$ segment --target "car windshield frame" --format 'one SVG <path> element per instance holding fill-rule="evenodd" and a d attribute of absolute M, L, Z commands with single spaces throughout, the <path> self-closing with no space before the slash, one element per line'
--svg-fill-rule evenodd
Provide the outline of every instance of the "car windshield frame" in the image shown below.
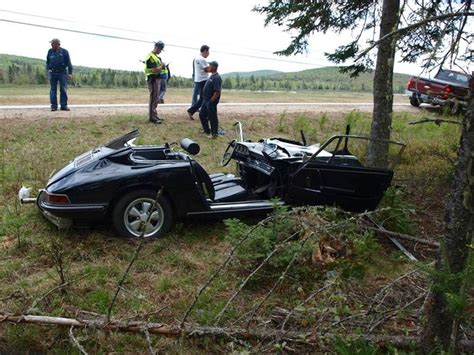
<path fill-rule="evenodd" d="M 130 132 L 111 141 L 105 145 L 104 146 L 111 149 L 116 150 L 120 149 L 127 146 L 130 146 L 131 142 L 138 137 L 139 133 L 139 129 L 134 129 L 134 130 Z"/>

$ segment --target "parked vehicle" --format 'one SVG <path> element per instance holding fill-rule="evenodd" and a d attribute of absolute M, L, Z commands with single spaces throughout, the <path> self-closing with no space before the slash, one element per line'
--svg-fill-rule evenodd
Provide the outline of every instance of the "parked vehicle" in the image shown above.
<path fill-rule="evenodd" d="M 393 166 L 399 159 L 404 147 L 402 143 L 384 140 L 379 142 L 391 146 L 392 165 L 385 169 L 369 167 L 350 151 L 366 152 L 363 147 L 371 138 L 346 134 L 333 136 L 323 144 L 308 145 L 302 131 L 302 142 L 279 138 L 268 138 L 254 142 L 244 140 L 241 123 L 235 123 L 236 139 L 230 142 L 222 158 L 222 167 L 226 166 L 233 160 L 236 164 L 238 176 L 227 173 L 208 174 L 202 166 L 188 154 L 195 155 L 201 150 L 198 144 L 186 138 L 181 141 L 180 147 L 189 154 L 181 151 L 176 143 L 151 146 L 134 146 L 133 141 L 138 135 L 137 129 L 105 145 L 91 150 L 77 157 L 53 176 L 36 199 L 24 199 L 24 201 L 36 201 L 37 205 L 46 218 L 62 229 L 77 224 L 91 224 L 97 221 L 111 221 L 119 234 L 126 237 L 159 237 L 168 231 L 175 221 L 191 216 L 239 216 L 250 213 L 271 211 L 275 205 L 275 197 L 280 204 L 297 205 L 335 204 L 351 211 L 372 210 L 376 208 L 393 177 Z"/>
<path fill-rule="evenodd" d="M 433 79 L 430 79 L 414 76 L 409 79 L 406 93 L 408 94 L 411 105 L 417 107 L 424 103 L 443 106 L 448 105 L 452 114 L 456 114 L 462 108 L 467 106 L 467 100 L 469 88 L 470 75 L 460 72 L 444 69 L 440 69 Z"/>

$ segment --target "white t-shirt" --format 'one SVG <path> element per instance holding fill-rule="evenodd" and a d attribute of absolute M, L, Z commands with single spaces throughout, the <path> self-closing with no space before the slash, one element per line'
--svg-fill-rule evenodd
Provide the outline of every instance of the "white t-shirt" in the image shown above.
<path fill-rule="evenodd" d="M 208 78 L 209 74 L 203 70 L 208 66 L 208 64 L 205 58 L 201 56 L 199 56 L 194 59 L 194 82 L 199 82 L 206 81 Z"/>

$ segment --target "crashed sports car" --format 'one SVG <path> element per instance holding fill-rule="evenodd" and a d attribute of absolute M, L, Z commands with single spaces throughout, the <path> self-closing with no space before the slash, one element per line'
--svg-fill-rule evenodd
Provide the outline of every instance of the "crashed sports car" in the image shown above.
<path fill-rule="evenodd" d="M 393 177 L 393 164 L 397 162 L 404 148 L 402 143 L 391 141 L 378 142 L 395 148 L 389 150 L 392 163 L 388 168 L 369 167 L 361 157 L 366 155 L 366 147 L 351 142 L 369 142 L 371 138 L 347 134 L 333 136 L 322 144 L 307 144 L 305 136 L 301 131 L 301 142 L 280 138 L 269 138 L 256 141 L 245 140 L 241 123 L 234 124 L 236 138 L 229 143 L 222 159 L 222 167 L 227 166 L 232 161 L 236 163 L 235 174 L 223 173 L 209 174 L 191 155 L 199 154 L 200 148 L 196 142 L 186 138 L 182 140 L 180 146 L 176 143 L 147 146 L 137 146 L 132 143 L 139 133 L 135 130 L 105 145 L 91 150 L 77 157 L 51 177 L 46 186 L 35 199 L 22 197 L 24 202 L 35 202 L 45 217 L 62 229 L 75 225 L 88 225 L 98 222 L 111 222 L 119 234 L 125 237 L 137 237 L 154 238 L 164 235 L 176 221 L 193 216 L 211 216 L 224 217 L 272 211 L 276 203 L 293 206 L 300 205 L 336 205 L 350 211 L 372 210 L 376 208 Z"/>

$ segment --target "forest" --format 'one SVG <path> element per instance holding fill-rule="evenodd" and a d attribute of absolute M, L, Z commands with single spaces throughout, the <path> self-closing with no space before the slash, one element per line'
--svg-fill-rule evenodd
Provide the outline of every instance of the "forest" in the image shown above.
<path fill-rule="evenodd" d="M 373 88 L 373 72 L 364 72 L 356 78 L 352 78 L 347 74 L 341 73 L 338 67 L 326 67 L 289 73 L 264 70 L 246 73 L 233 72 L 228 74 L 222 74 L 223 80 L 223 89 L 228 89 L 259 91 L 288 91 L 292 90 L 301 91 L 338 91 L 371 92 Z M 142 72 L 74 66 L 74 79 L 71 85 L 80 87 L 117 88 L 133 88 L 146 86 L 145 77 Z M 3 54 L 0 54 L 0 84 L 25 85 L 43 85 L 48 83 L 44 60 Z M 409 76 L 405 74 L 394 74 L 393 87 L 395 93 L 404 93 Z M 173 75 L 168 86 L 179 88 L 185 88 L 192 87 L 192 82 L 190 78 Z"/>

